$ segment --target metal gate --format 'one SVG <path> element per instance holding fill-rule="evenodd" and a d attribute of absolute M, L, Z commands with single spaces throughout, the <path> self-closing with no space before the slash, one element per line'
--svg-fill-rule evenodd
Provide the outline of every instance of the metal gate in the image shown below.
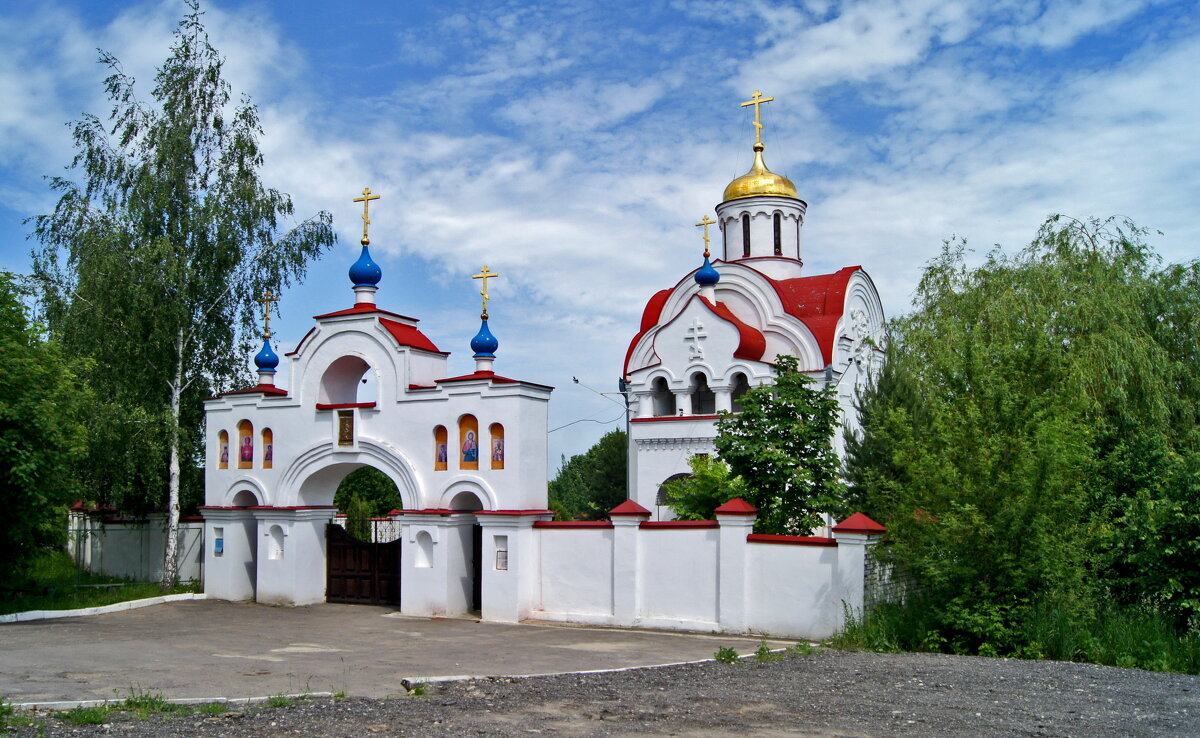
<path fill-rule="evenodd" d="M 327 572 L 326 601 L 331 602 L 358 604 L 383 604 L 400 605 L 400 540 L 384 543 L 369 543 L 358 540 L 339 525 L 329 524 L 326 529 L 327 555 Z"/>

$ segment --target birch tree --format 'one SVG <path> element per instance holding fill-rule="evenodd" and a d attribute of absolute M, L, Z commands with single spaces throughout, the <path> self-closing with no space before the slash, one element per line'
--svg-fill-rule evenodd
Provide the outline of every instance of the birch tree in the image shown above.
<path fill-rule="evenodd" d="M 328 212 L 295 224 L 291 198 L 260 182 L 262 131 L 256 106 L 244 95 L 234 104 L 229 84 L 222 78 L 223 59 L 209 41 L 197 0 L 177 27 L 169 56 L 157 72 L 149 102 L 136 97 L 134 83 L 111 53 L 100 52 L 100 62 L 110 70 L 104 86 L 113 107 L 107 121 L 88 113 L 71 125 L 77 153 L 64 174 L 48 180 L 60 199 L 52 213 L 31 219 L 40 248 L 34 251 L 34 272 L 46 321 L 71 354 L 95 359 L 91 382 L 99 399 L 92 420 L 95 440 L 88 471 L 96 496 L 160 507 L 165 481 L 168 528 L 162 585 L 173 586 L 177 576 L 181 465 L 193 470 L 200 465 L 203 397 L 249 380 L 246 361 L 253 332 L 256 298 L 302 277 L 308 263 L 335 242 Z"/>

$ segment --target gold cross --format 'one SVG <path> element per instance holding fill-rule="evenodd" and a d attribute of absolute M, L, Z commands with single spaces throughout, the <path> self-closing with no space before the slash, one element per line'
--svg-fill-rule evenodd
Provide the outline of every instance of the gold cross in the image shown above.
<path fill-rule="evenodd" d="M 271 336 L 269 329 L 271 307 L 271 303 L 279 301 L 279 298 L 275 297 L 272 291 L 268 290 L 265 296 L 256 300 L 264 305 L 264 339 L 269 339 Z"/>
<path fill-rule="evenodd" d="M 360 243 L 364 246 L 369 245 L 368 231 L 368 227 L 370 223 L 368 211 L 370 201 L 380 199 L 380 195 L 372 195 L 370 188 L 364 188 L 362 197 L 354 198 L 353 202 L 362 202 L 364 207 L 362 218 L 364 225 L 363 236 Z"/>
<path fill-rule="evenodd" d="M 490 272 L 489 267 L 485 265 L 482 269 L 480 274 L 472 275 L 472 279 L 482 279 L 482 289 L 480 293 L 482 297 L 482 310 L 481 317 L 486 320 L 488 318 L 487 305 L 489 298 L 489 294 L 487 288 L 487 279 L 499 277 L 499 273 Z"/>
<path fill-rule="evenodd" d="M 706 214 L 701 221 L 695 224 L 697 226 L 704 226 L 703 236 L 705 245 L 704 256 L 707 259 L 710 255 L 710 250 L 709 248 L 710 242 L 708 226 L 717 223 L 717 221 L 710 219 L 707 214 Z"/>
<path fill-rule="evenodd" d="M 742 108 L 753 104 L 755 108 L 755 119 L 753 123 L 756 129 L 756 145 L 762 145 L 761 133 L 763 127 L 761 123 L 760 110 L 760 105 L 775 100 L 771 97 L 763 98 L 761 91 L 755 90 L 751 100 L 740 104 Z"/>

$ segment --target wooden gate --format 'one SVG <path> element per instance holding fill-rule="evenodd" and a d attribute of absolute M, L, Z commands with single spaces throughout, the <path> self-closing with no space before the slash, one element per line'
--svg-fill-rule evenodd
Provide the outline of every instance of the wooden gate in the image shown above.
<path fill-rule="evenodd" d="M 336 524 L 328 524 L 326 530 L 327 554 L 327 574 L 326 601 L 331 602 L 358 604 L 383 604 L 400 605 L 400 539 L 387 543 L 368 543 L 360 541 Z"/>

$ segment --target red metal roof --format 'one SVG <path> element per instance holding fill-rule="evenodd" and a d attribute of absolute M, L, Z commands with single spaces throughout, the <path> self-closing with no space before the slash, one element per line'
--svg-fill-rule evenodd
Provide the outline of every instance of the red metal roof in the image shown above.
<path fill-rule="evenodd" d="M 430 352 L 448 355 L 448 352 L 441 352 L 433 342 L 414 326 L 380 317 L 380 323 L 401 346 L 407 346 Z"/>

